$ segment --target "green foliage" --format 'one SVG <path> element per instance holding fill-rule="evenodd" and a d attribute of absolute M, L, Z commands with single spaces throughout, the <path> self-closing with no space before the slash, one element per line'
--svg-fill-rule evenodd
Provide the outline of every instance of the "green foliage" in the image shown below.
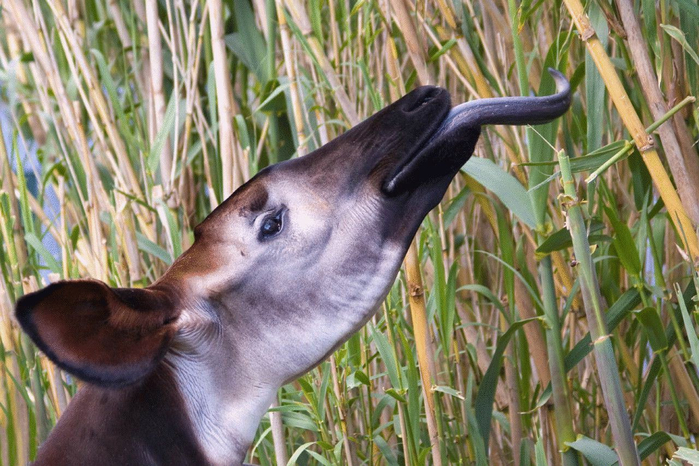
<path fill-rule="evenodd" d="M 584 228 L 602 302 L 601 311 L 611 343 L 607 356 L 614 359 L 640 457 L 652 464 L 693 459 L 699 416 L 699 312 L 695 295 L 696 272 L 683 249 L 685 242 L 654 188 L 642 154 L 634 147 L 595 63 L 562 4 L 531 0 L 494 3 L 474 1 L 366 2 L 268 0 L 223 2 L 222 37 L 211 37 L 211 2 L 157 2 L 162 56 L 149 49 L 144 5 L 125 0 L 75 2 L 7 0 L 0 16 L 0 81 L 3 137 L 0 147 L 0 466 L 28 463 L 77 390 L 77 382 L 52 365 L 17 328 L 11 316 L 16 299 L 57 279 L 92 277 L 116 286 L 144 286 L 155 281 L 194 240 L 193 228 L 228 195 L 224 186 L 241 184 L 266 166 L 314 150 L 428 78 L 450 91 L 453 105 L 479 97 L 553 92 L 547 66 L 558 68 L 570 78 L 574 93 L 571 112 L 554 123 L 534 128 L 487 127 L 474 157 L 457 176 L 440 207 L 428 216 L 417 236 L 436 377 L 434 386 L 422 387 L 404 272 L 400 274 L 377 315 L 325 363 L 279 391 L 279 406 L 269 410 L 282 419 L 284 438 L 274 438 L 269 415 L 263 419 L 247 460 L 262 465 L 278 464 L 274 442 L 286 452 L 288 464 L 352 464 L 425 465 L 434 463 L 426 417 L 425 390 L 433 393 L 442 464 L 552 464 L 565 463 L 614 464 L 616 453 L 601 384 L 581 295 L 580 270 L 565 212 L 555 151 L 562 148 L 569 156 Z M 689 0 L 641 0 L 636 9 L 657 82 L 667 99 L 678 101 L 698 90 L 699 7 Z M 651 126 L 650 102 L 642 91 L 616 3 L 588 2 L 587 13 L 642 121 Z M 699 114 L 693 104 L 677 109 L 672 129 L 690 141 L 685 158 L 698 156 L 691 142 L 699 137 Z M 162 66 L 162 109 L 156 110 L 155 73 Z M 232 86 L 228 111 L 219 111 L 226 85 Z M 223 63 L 213 62 L 217 45 L 228 55 Z M 408 22 L 397 13 L 398 3 L 408 5 Z"/>

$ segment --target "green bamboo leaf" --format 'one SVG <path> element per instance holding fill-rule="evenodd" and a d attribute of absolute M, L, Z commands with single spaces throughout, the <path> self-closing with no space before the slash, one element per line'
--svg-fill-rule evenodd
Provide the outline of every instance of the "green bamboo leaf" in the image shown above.
<path fill-rule="evenodd" d="M 154 174 L 159 164 L 160 158 L 165 142 L 170 135 L 173 129 L 175 124 L 177 93 L 173 93 L 168 104 L 164 117 L 162 125 L 150 149 L 147 160 L 149 169 Z M 180 103 L 179 107 L 184 109 L 184 103 Z"/>
<path fill-rule="evenodd" d="M 691 0 L 675 0 L 675 2 L 683 12 L 694 17 L 691 19 L 695 21 L 699 20 L 699 7 L 696 3 Z"/>
<path fill-rule="evenodd" d="M 457 214 L 462 211 L 467 199 L 470 192 L 469 188 L 466 185 L 459 193 L 458 195 L 451 199 L 447 207 L 445 208 L 443 216 L 444 227 L 447 228 L 451 225 Z"/>
<path fill-rule="evenodd" d="M 395 359 L 393 350 L 386 336 L 382 333 L 376 330 L 375 326 L 371 323 L 369 327 L 373 342 L 376 346 L 378 351 L 385 366 L 392 386 L 397 389 L 401 389 L 402 387 L 401 381 L 398 372 L 399 365 Z"/>
<path fill-rule="evenodd" d="M 640 459 L 643 460 L 660 448 L 663 445 L 673 439 L 667 433 L 661 431 L 653 434 L 644 439 L 639 443 L 638 448 Z"/>
<path fill-rule="evenodd" d="M 694 466 L 699 465 L 699 451 L 692 449 L 684 447 L 680 447 L 673 455 L 673 460 L 681 460 L 685 461 Z"/>
<path fill-rule="evenodd" d="M 53 273 L 61 274 L 62 270 L 60 265 L 49 251 L 45 247 L 40 239 L 33 233 L 25 233 L 25 239 L 28 244 L 32 248 L 38 253 L 41 258 L 43 258 L 46 264 Z"/>
<path fill-rule="evenodd" d="M 536 254 L 539 256 L 544 256 L 554 252 L 572 247 L 572 241 L 570 233 L 568 229 L 564 227 L 549 236 L 536 250 Z M 610 238 L 602 235 L 591 235 L 594 233 L 603 230 L 604 226 L 604 223 L 597 219 L 592 219 L 588 226 L 588 240 L 591 245 Z"/>
<path fill-rule="evenodd" d="M 377 447 L 382 454 L 387 463 L 392 466 L 398 466 L 399 462 L 396 456 L 386 441 L 379 434 L 374 437 L 374 442 Z"/>
<path fill-rule="evenodd" d="M 467 405 L 466 408 L 467 417 L 469 428 L 469 437 L 471 437 L 471 443 L 475 452 L 476 464 L 479 466 L 487 466 L 488 464 L 487 458 L 488 458 L 486 443 L 481 434 L 477 417 L 470 405 L 470 397 L 467 395 L 466 400 Z M 492 409 L 492 403 L 491 405 L 491 411 Z"/>
<path fill-rule="evenodd" d="M 641 303 L 641 296 L 637 289 L 633 288 L 626 291 L 608 310 L 605 317 L 608 331 L 612 333 L 622 320 L 637 306 Z M 566 372 L 569 371 L 587 356 L 593 349 L 589 331 L 565 357 L 565 364 Z"/>
<path fill-rule="evenodd" d="M 323 41 L 323 30 L 321 13 L 322 11 L 322 6 L 320 0 L 309 0 L 309 6 L 308 11 L 311 23 L 312 28 L 315 35 L 322 44 Z"/>
<path fill-rule="evenodd" d="M 614 155 L 620 151 L 626 143 L 623 139 L 609 144 L 593 151 L 586 155 L 570 158 L 571 173 L 591 172 L 596 170 L 606 162 Z M 544 167 L 552 167 L 557 165 L 557 161 L 551 161 L 547 162 L 529 162 L 520 164 L 521 166 Z"/>
<path fill-rule="evenodd" d="M 464 396 L 457 390 L 451 387 L 445 386 L 433 386 L 431 389 L 438 392 L 444 393 L 453 397 L 457 398 L 461 400 L 464 400 Z"/>
<path fill-rule="evenodd" d="M 172 258 L 168 252 L 164 249 L 151 241 L 140 232 L 136 232 L 137 241 L 138 249 L 146 253 L 158 258 L 165 263 L 169 265 L 172 263 Z"/>
<path fill-rule="evenodd" d="M 587 109 L 586 115 L 587 123 L 587 149 L 590 151 L 600 148 L 603 138 L 603 131 L 604 125 L 600 124 L 604 119 L 606 108 L 605 104 L 606 86 L 589 52 L 585 52 L 585 86 Z M 600 6 L 596 3 L 591 3 L 588 7 L 588 16 L 597 36 L 606 48 L 608 34 L 608 29 L 607 20 Z"/>
<path fill-rule="evenodd" d="M 243 115 L 238 114 L 234 118 L 236 125 L 238 138 L 240 142 L 242 149 L 252 150 L 252 145 L 247 126 L 245 122 Z"/>
<path fill-rule="evenodd" d="M 594 466 L 612 466 L 618 462 L 618 458 L 615 452 L 608 446 L 597 441 L 580 434 L 574 442 L 566 442 L 566 445 L 580 452 Z"/>
<path fill-rule="evenodd" d="M 304 412 L 289 411 L 287 412 L 283 412 L 282 417 L 283 422 L 285 426 L 298 428 L 304 430 L 311 432 L 318 432 L 318 428 L 316 424 L 311 417 Z"/>
<path fill-rule="evenodd" d="M 468 285 L 464 285 L 456 290 L 457 292 L 462 291 L 470 291 L 475 292 L 481 294 L 486 298 L 504 315 L 506 314 L 504 306 L 502 304 L 501 300 L 496 297 L 494 293 L 486 287 L 482 285 L 476 284 L 472 284 Z"/>
<path fill-rule="evenodd" d="M 267 44 L 262 33 L 258 30 L 256 19 L 250 2 L 242 1 L 237 2 L 232 2 L 236 24 L 237 32 L 227 35 L 224 39 L 226 46 L 232 51 L 234 55 L 244 63 L 247 68 L 255 74 L 262 83 L 267 82 L 270 78 L 265 62 L 267 51 Z"/>
<path fill-rule="evenodd" d="M 327 459 L 318 453 L 312 450 L 306 450 L 306 451 L 309 455 L 313 457 L 320 463 L 326 466 L 332 466 L 332 463 Z M 322 447 L 321 442 L 316 442 L 316 443 Z"/>
<path fill-rule="evenodd" d="M 432 62 L 436 61 L 438 58 L 448 52 L 453 46 L 457 44 L 457 40 L 455 39 L 449 39 L 434 54 L 429 57 L 429 61 Z"/>
<path fill-rule="evenodd" d="M 543 442 L 543 438 L 540 436 L 536 443 L 535 450 L 535 454 L 536 466 L 546 466 L 548 465 L 544 447 Z"/>
<path fill-rule="evenodd" d="M 661 28 L 670 36 L 682 45 L 683 48 L 699 66 L 699 57 L 693 47 L 688 43 L 684 33 L 681 30 L 674 26 L 666 24 L 660 24 Z"/>
<path fill-rule="evenodd" d="M 287 463 L 287 466 L 292 466 L 296 465 L 300 456 L 310 447 L 315 444 L 317 443 L 313 441 L 312 442 L 308 442 L 303 444 L 296 449 L 294 453 L 289 459 Z"/>
<path fill-rule="evenodd" d="M 509 342 L 516 332 L 526 324 L 531 322 L 541 320 L 537 317 L 525 319 L 513 323 L 506 332 L 499 337 L 496 349 L 493 354 L 491 362 L 482 380 L 474 403 L 476 420 L 480 434 L 483 439 L 484 445 L 488 445 L 489 441 L 490 426 L 493 412 L 493 404 L 504 353 Z"/>
<path fill-rule="evenodd" d="M 489 159 L 474 157 L 462 167 L 462 171 L 471 177 L 484 187 L 490 191 L 502 201 L 504 205 L 524 223 L 533 229 L 536 224 L 534 213 L 525 188 L 511 175 L 502 169 Z"/>
<path fill-rule="evenodd" d="M 679 305 L 688 339 L 690 344 L 692 361 L 696 368 L 699 369 L 699 339 L 696 332 L 695 326 L 690 316 L 686 305 L 683 299 L 679 299 Z M 676 283 L 675 288 L 677 296 L 681 296 L 681 288 Z"/>
<path fill-rule="evenodd" d="M 641 270 L 641 266 L 639 257 L 639 253 L 630 230 L 626 224 L 619 220 L 615 211 L 607 206 L 603 206 L 615 232 L 614 240 L 613 241 L 617 254 L 622 265 L 628 272 L 631 276 L 640 276 Z"/>
<path fill-rule="evenodd" d="M 652 307 L 647 307 L 643 309 L 635 312 L 636 316 L 647 332 L 649 343 L 654 352 L 657 353 L 664 351 L 668 348 L 668 341 L 665 333 L 665 329 L 658 313 L 656 309 Z"/>
<path fill-rule="evenodd" d="M 385 390 L 385 393 L 398 401 L 402 403 L 407 403 L 407 401 L 405 397 L 396 390 L 392 388 L 390 388 Z"/>

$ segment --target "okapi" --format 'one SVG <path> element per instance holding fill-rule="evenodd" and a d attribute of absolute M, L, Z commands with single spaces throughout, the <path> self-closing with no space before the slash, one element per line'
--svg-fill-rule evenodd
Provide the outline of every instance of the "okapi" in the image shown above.
<path fill-rule="evenodd" d="M 15 317 L 40 350 L 58 366 L 85 382 L 38 453 L 35 465 L 241 465 L 261 420 L 280 387 L 317 366 L 368 321 L 388 293 L 411 241 L 423 219 L 441 200 L 450 182 L 473 152 L 483 124 L 542 124 L 563 115 L 570 106 L 570 87 L 563 75 L 551 69 L 558 91 L 552 96 L 480 99 L 452 108 L 447 90 L 429 86 L 418 88 L 310 154 L 271 166 L 261 171 L 224 201 L 195 230 L 195 241 L 154 284 L 142 289 L 112 288 L 96 280 L 60 281 L 18 300 Z"/>

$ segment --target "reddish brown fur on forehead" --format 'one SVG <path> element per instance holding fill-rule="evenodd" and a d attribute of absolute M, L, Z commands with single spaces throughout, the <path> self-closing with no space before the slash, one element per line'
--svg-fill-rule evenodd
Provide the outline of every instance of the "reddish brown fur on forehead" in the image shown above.
<path fill-rule="evenodd" d="M 253 213 L 258 212 L 264 208 L 267 202 L 269 195 L 264 183 L 259 180 L 259 182 L 246 185 L 236 196 L 241 198 L 238 205 L 240 205 L 239 212 L 241 216 Z"/>
<path fill-rule="evenodd" d="M 236 213 L 240 216 L 247 216 L 253 213 L 258 212 L 264 208 L 267 202 L 269 196 L 265 184 L 265 180 L 268 176 L 268 170 L 264 170 L 250 180 L 239 188 L 228 198 L 212 211 L 195 229 L 194 233 L 196 238 L 211 232 L 218 227 L 228 218 Z"/>

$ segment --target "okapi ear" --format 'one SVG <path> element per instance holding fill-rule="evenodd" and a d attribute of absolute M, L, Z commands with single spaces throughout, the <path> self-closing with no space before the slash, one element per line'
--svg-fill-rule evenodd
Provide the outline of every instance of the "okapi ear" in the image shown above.
<path fill-rule="evenodd" d="M 16 317 L 24 330 L 39 348 L 56 364 L 70 373 L 85 381 L 104 386 L 121 386 L 135 382 L 150 373 L 163 358 L 175 332 L 174 320 L 178 317 L 179 311 L 172 297 L 165 291 L 158 289 L 113 289 L 100 281 L 88 280 L 57 282 L 39 291 L 24 296 L 17 302 Z"/>

